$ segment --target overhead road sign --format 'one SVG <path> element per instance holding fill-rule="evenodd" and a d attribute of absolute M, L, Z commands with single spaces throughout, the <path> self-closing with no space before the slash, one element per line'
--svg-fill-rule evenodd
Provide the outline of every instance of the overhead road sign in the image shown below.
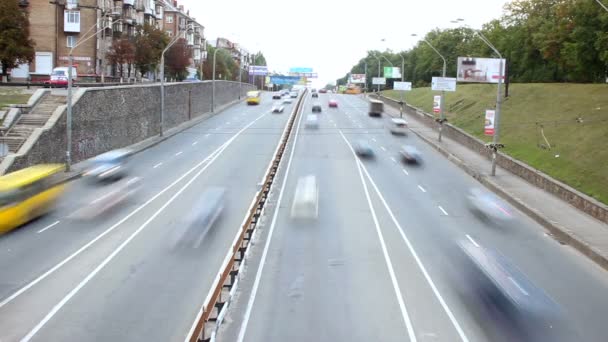
<path fill-rule="evenodd" d="M 280 85 L 284 85 L 298 84 L 302 78 L 298 76 L 271 76 L 270 79 L 270 83 Z"/>
<path fill-rule="evenodd" d="M 304 67 L 293 67 L 288 71 L 291 73 L 312 73 L 313 71 L 313 69 L 312 68 Z"/>
<path fill-rule="evenodd" d="M 260 76 L 264 76 L 268 74 L 268 70 L 267 66 L 249 66 L 249 74 L 252 75 Z"/>
<path fill-rule="evenodd" d="M 310 78 L 318 78 L 318 74 L 316 73 L 304 73 L 294 72 L 290 72 L 289 75 L 292 76 L 296 76 Z"/>
<path fill-rule="evenodd" d="M 432 82 L 431 86 L 432 90 L 437 91 L 447 91 L 452 92 L 456 91 L 456 78 L 433 77 L 432 77 Z"/>

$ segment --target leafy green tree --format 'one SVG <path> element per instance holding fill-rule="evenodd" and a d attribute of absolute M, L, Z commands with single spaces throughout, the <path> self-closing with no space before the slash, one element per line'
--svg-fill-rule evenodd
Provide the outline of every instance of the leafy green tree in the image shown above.
<path fill-rule="evenodd" d="M 109 62 L 117 66 L 119 70 L 121 77 L 124 77 L 124 66 L 128 64 L 130 70 L 130 66 L 135 60 L 135 49 L 132 42 L 125 36 L 124 36 L 119 39 L 114 40 L 110 49 L 107 55 Z"/>
<path fill-rule="evenodd" d="M 134 61 L 137 68 L 142 75 L 148 72 L 155 70 L 159 62 L 163 50 L 168 44 L 170 40 L 167 34 L 161 30 L 146 23 L 137 27 L 137 34 L 136 34 L 133 42 L 135 49 Z"/>
<path fill-rule="evenodd" d="M 190 64 L 190 59 L 192 55 L 192 50 L 187 44 L 186 39 L 180 37 L 174 45 L 172 45 L 166 53 L 165 61 L 167 69 L 167 74 L 171 77 L 176 79 L 180 81 L 186 78 L 188 74 L 187 69 Z"/>
<path fill-rule="evenodd" d="M 19 64 L 32 62 L 35 56 L 34 41 L 29 38 L 29 20 L 27 12 L 20 9 L 17 0 L 2 0 L 0 3 L 0 61 L 3 76 L 7 75 L 8 69 L 17 67 Z"/>

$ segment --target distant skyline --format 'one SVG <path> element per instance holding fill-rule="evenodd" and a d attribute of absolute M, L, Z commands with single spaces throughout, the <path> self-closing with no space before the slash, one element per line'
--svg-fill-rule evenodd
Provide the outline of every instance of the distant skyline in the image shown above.
<path fill-rule="evenodd" d="M 211 39 L 222 37 L 238 43 L 250 52 L 263 51 L 271 71 L 286 72 L 292 67 L 312 67 L 319 75 L 313 86 L 320 87 L 345 75 L 358 60 L 365 56 L 367 49 L 402 51 L 412 48 L 418 40 L 412 33 L 423 35 L 436 28 L 449 28 L 458 26 L 449 21 L 463 17 L 468 25 L 477 28 L 493 19 L 498 19 L 503 13 L 503 7 L 509 0 L 429 0 L 417 2 L 415 6 L 407 5 L 412 1 L 388 0 L 379 0 L 365 6 L 353 5 L 354 2 L 310 0 L 298 8 L 293 4 L 277 0 L 261 0 L 254 3 L 220 1 L 214 2 L 195 0 L 178 0 L 205 28 L 206 38 Z M 377 12 L 377 18 L 370 17 Z"/>

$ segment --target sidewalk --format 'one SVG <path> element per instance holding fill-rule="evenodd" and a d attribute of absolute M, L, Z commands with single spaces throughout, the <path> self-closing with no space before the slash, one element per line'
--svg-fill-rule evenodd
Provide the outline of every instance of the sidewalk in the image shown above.
<path fill-rule="evenodd" d="M 411 108 L 404 111 L 404 116 L 408 121 L 411 131 L 447 157 L 451 161 L 486 186 L 508 201 L 515 207 L 525 213 L 546 228 L 560 242 L 572 246 L 608 271 L 608 225 L 588 215 L 549 193 L 528 183 L 523 179 L 498 166 L 494 177 L 490 176 L 491 164 L 490 160 L 450 138 L 442 137 L 442 143 L 438 142 L 438 132 L 436 128 L 426 125 Z M 392 116 L 399 116 L 399 109 L 386 103 L 385 112 Z"/>

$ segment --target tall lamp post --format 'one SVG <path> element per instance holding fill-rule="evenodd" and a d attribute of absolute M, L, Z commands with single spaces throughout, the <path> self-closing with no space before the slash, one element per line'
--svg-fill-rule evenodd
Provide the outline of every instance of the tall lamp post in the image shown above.
<path fill-rule="evenodd" d="M 373 57 L 377 59 L 378 63 L 378 76 L 376 77 L 380 78 L 381 61 L 380 58 L 379 58 L 374 54 L 372 54 Z M 381 91 L 380 90 L 380 84 L 378 84 L 377 87 L 377 92 Z M 372 87 L 373 89 L 373 85 L 372 83 Z"/>
<path fill-rule="evenodd" d="M 67 102 L 66 125 L 66 137 L 67 141 L 66 152 L 66 172 L 70 172 L 72 161 L 71 157 L 72 147 L 72 94 L 72 88 L 73 84 L 72 80 L 74 60 L 73 54 L 73 50 L 86 41 L 94 37 L 107 27 L 102 27 L 94 33 L 87 36 L 85 35 L 98 25 L 96 22 L 83 36 L 70 50 L 68 56 L 68 73 Z M 123 21 L 120 19 L 110 23 L 110 27 L 114 24 Z"/>
<path fill-rule="evenodd" d="M 161 53 L 160 68 L 160 81 L 161 101 L 160 122 L 159 135 L 162 137 L 164 133 L 163 128 L 164 124 L 164 120 L 165 88 L 164 90 L 165 84 L 165 77 L 164 73 L 165 59 L 165 54 L 171 47 L 173 45 L 179 40 L 186 31 L 178 31 L 178 33 L 170 42 Z M 191 30 L 189 26 L 188 31 Z"/>
<path fill-rule="evenodd" d="M 443 124 L 446 120 L 444 111 L 445 105 L 445 91 L 441 91 L 440 108 L 440 117 L 438 121 L 440 125 L 439 126 L 439 134 L 438 139 L 440 143 L 442 140 L 442 132 Z M 421 40 L 425 42 L 437 55 L 439 55 L 443 62 L 442 78 L 446 78 L 446 73 L 447 65 L 446 60 L 443 55 L 441 55 L 437 49 L 425 39 L 423 37 Z M 411 37 L 417 37 L 417 34 L 412 34 Z"/>

